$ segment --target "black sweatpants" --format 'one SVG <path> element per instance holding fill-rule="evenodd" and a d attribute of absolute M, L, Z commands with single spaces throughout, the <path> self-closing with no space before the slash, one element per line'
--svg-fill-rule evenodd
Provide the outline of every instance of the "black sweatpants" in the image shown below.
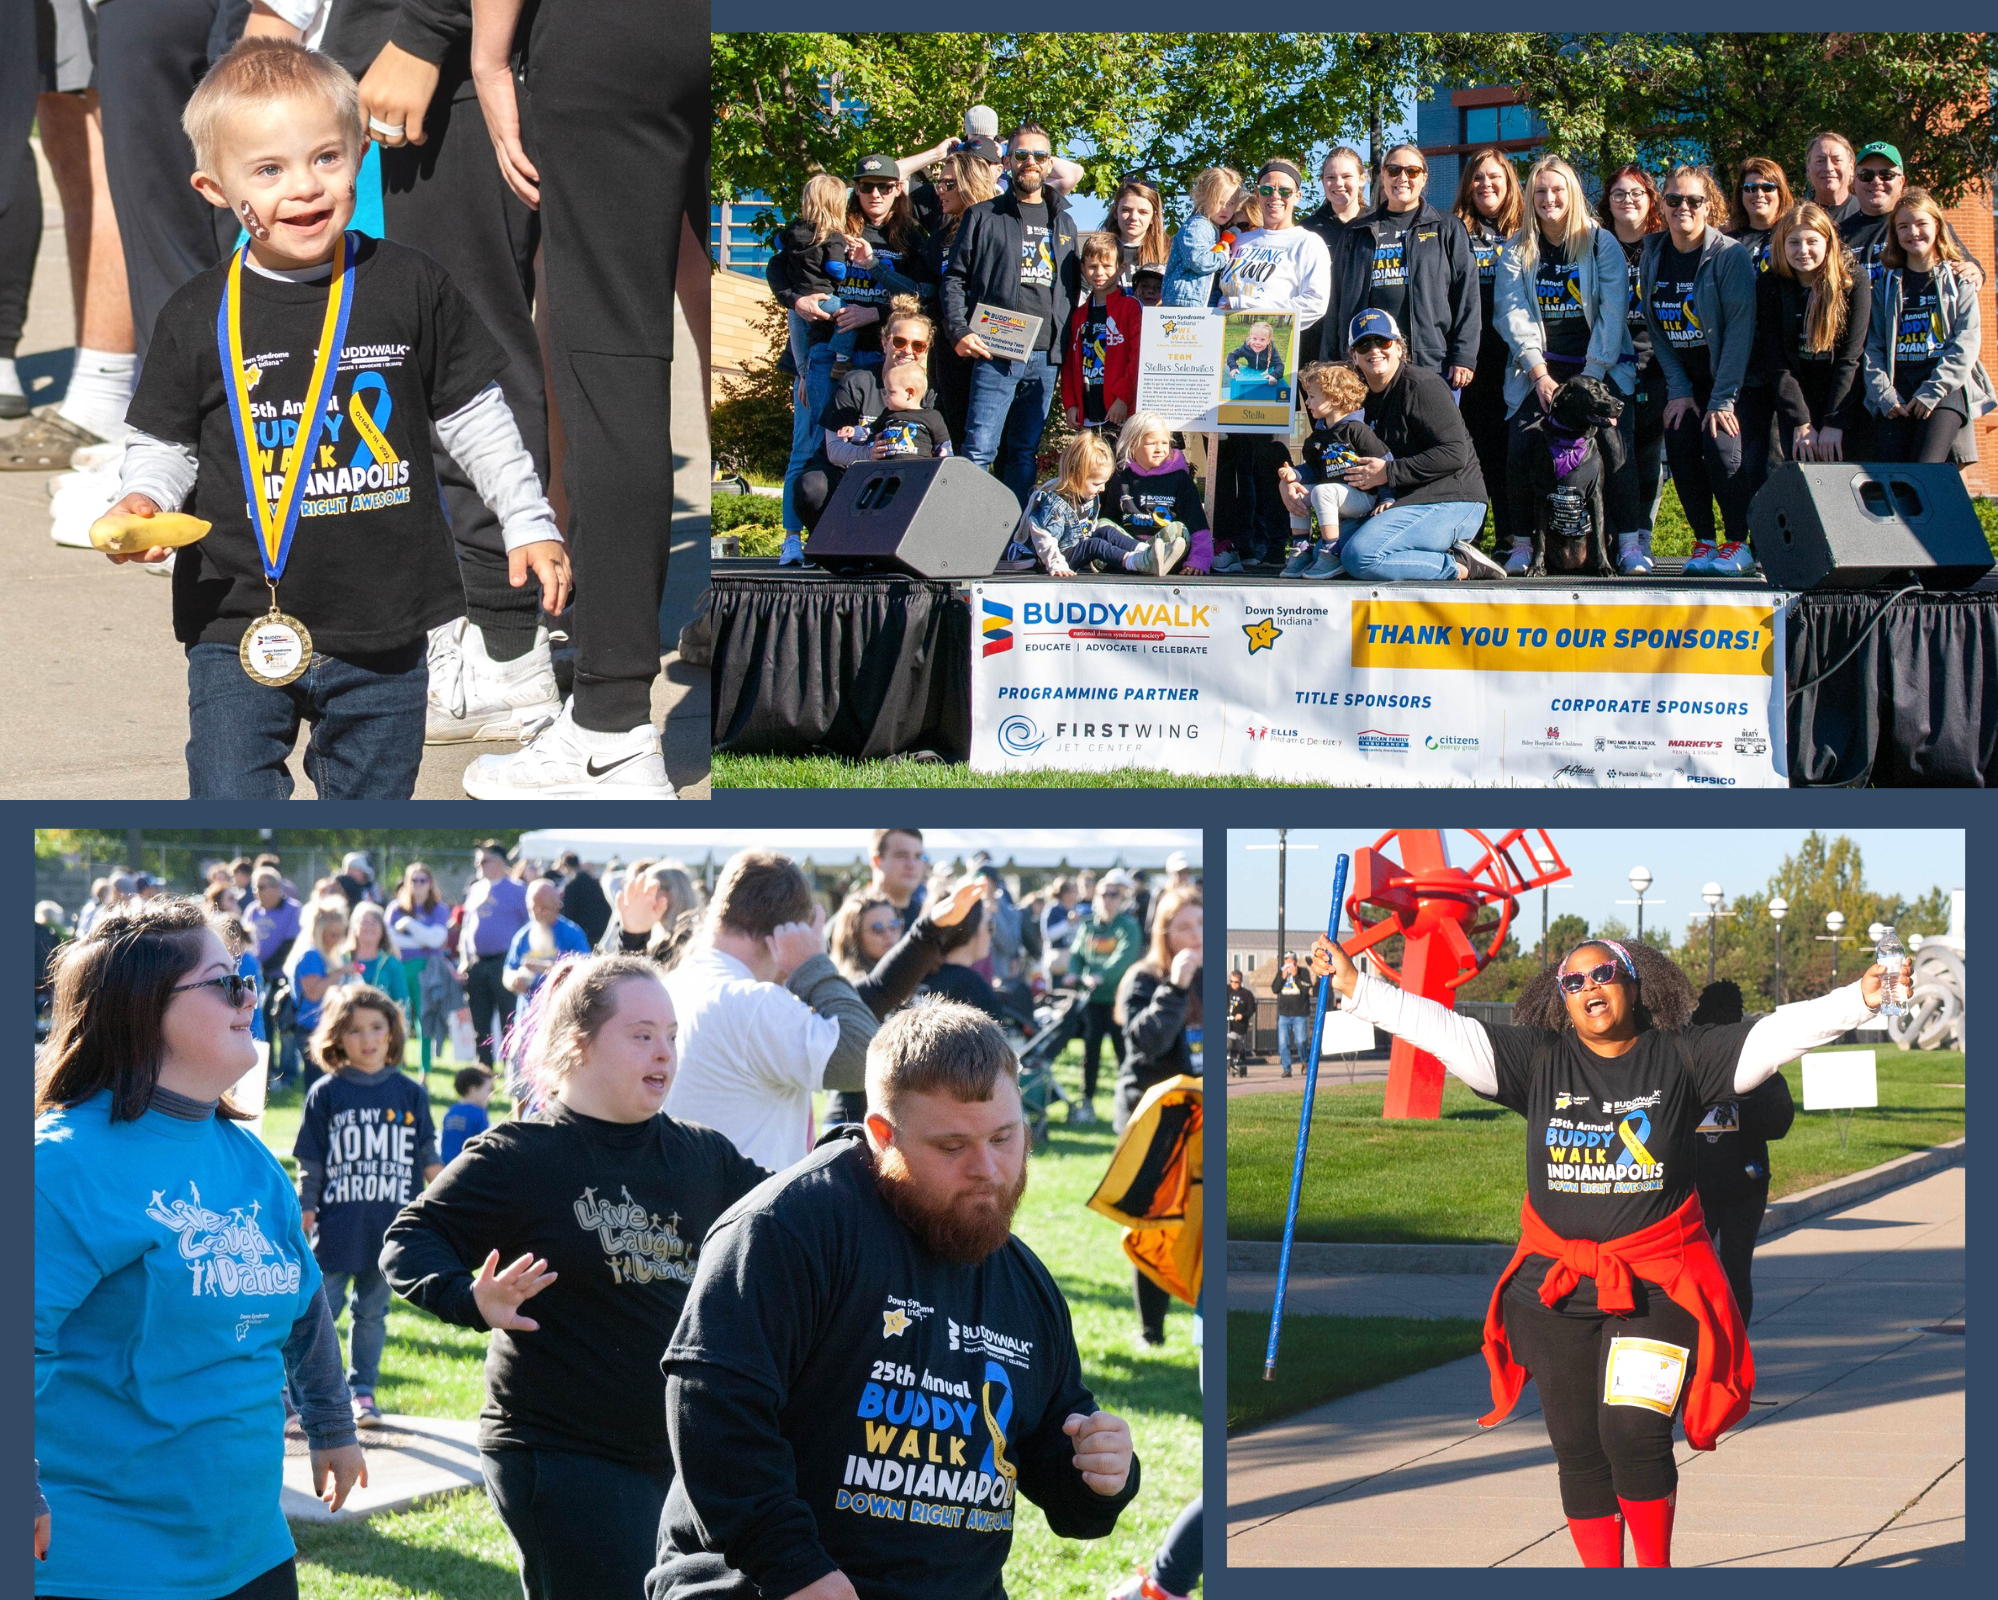
<path fill-rule="evenodd" d="M 505 955 L 478 957 L 469 971 L 466 982 L 467 999 L 476 1037 L 478 1062 L 490 1069 L 494 1064 L 496 1041 L 511 1023 L 517 997 L 503 986 Z"/>
<path fill-rule="evenodd" d="M 1641 379 L 1636 394 L 1627 402 L 1618 425 L 1624 444 L 1624 464 L 1604 481 L 1605 511 L 1612 533 L 1620 534 L 1647 531 L 1654 526 L 1661 486 L 1664 451 L 1663 413 L 1665 404 L 1664 379 L 1655 373 Z"/>
<path fill-rule="evenodd" d="M 1963 390 L 1959 389 L 1927 417 L 1875 417 L 1874 459 L 1889 462 L 1934 464 L 1950 460 L 1953 445 L 1965 425 Z"/>
<path fill-rule="evenodd" d="M 534 260 L 540 237 L 540 217 L 509 190 L 500 174 L 462 51 L 445 56 L 445 74 L 424 120 L 425 143 L 380 149 L 384 227 L 389 238 L 424 251 L 447 270 L 507 356 L 498 380 L 543 485 L 549 478 L 548 421 L 540 347 L 533 319 Z M 443 502 L 457 549 L 469 620 L 479 628 L 490 653 L 496 660 L 514 660 L 532 648 L 539 614 L 538 584 L 511 588 L 501 526 L 458 465 L 448 456 L 433 426 L 431 440 Z"/>
<path fill-rule="evenodd" d="M 1503 392 L 1509 350 L 1498 331 L 1486 328 L 1481 339 L 1479 360 L 1472 383 L 1461 392 L 1460 411 L 1470 435 L 1492 508 L 1496 550 L 1502 558 L 1511 548 L 1515 534 L 1529 534 L 1532 526 L 1519 524 L 1508 494 L 1509 429 Z M 1488 352 L 1495 345 L 1497 357 Z"/>
<path fill-rule="evenodd" d="M 1725 540 L 1732 542 L 1748 540 L 1747 509 L 1752 495 L 1744 458 L 1744 435 L 1708 431 L 1705 414 L 1711 388 L 1695 392 L 1701 415 L 1681 415 L 1676 426 L 1665 428 L 1665 455 L 1685 513 L 1697 540 L 1716 543 L 1714 505 L 1719 505 Z"/>
<path fill-rule="evenodd" d="M 23 139 L 10 201 L 0 211 L 0 359 L 11 359 L 16 355 L 24 324 L 43 223 L 43 212 L 37 171 L 30 145 Z"/>
<path fill-rule="evenodd" d="M 680 0 L 542 0 L 529 27 L 523 131 L 539 175 L 553 385 L 567 442 L 564 471 L 575 587 L 575 721 L 591 731 L 621 732 L 648 722 L 661 652 L 660 610 L 668 562 L 673 485 L 670 413 L 673 295 L 683 220 L 706 203 L 711 111 L 707 5 Z"/>
<path fill-rule="evenodd" d="M 1556 1458 L 1565 1516 L 1582 1520 L 1617 1515 L 1619 1498 L 1647 1502 L 1670 1496 L 1678 1483 L 1673 1448 L 1673 1418 L 1682 1408 L 1697 1356 L 1698 1326 L 1691 1313 L 1672 1302 L 1661 1289 L 1642 1280 L 1633 1281 L 1635 1308 L 1630 1316 L 1547 1308 L 1537 1297 L 1546 1262 L 1530 1257 L 1505 1287 L 1501 1309 L 1514 1358 L 1533 1375 Z M 1604 1402 L 1611 1342 L 1619 1336 L 1656 1340 L 1685 1349 L 1685 1374 L 1672 1416 L 1629 1403 Z"/>
<path fill-rule="evenodd" d="M 167 299 L 192 277 L 224 261 L 240 229 L 236 216 L 203 200 L 188 183 L 196 161 L 179 122 L 188 98 L 210 66 L 242 32 L 250 0 L 104 0 L 97 11 L 98 81 L 108 182 L 120 230 L 139 364 L 142 369 L 156 320 Z"/>
<path fill-rule="evenodd" d="M 1121 1070 L 1125 1053 L 1124 1034 L 1113 1018 L 1113 1003 L 1107 1001 L 1101 1004 L 1087 1003 L 1083 1009 L 1083 1047 L 1082 1076 L 1084 1097 L 1092 1097 L 1096 1091 L 1102 1042 L 1107 1038 L 1110 1043 L 1115 1066 Z"/>
<path fill-rule="evenodd" d="M 524 1600 L 644 1600 L 646 1577 L 655 1560 L 660 1514 L 673 1477 L 670 1469 L 653 1471 L 582 1452 L 511 1448 L 481 1451 L 481 1466 L 490 1498 L 518 1549 Z"/>
<path fill-rule="evenodd" d="M 1700 1190 L 1701 1205 L 1716 1252 L 1734 1294 L 1745 1327 L 1750 1320 L 1753 1300 L 1751 1273 L 1753 1253 L 1767 1205 L 1768 1183 L 1766 1178 L 1756 1187 L 1722 1196 L 1710 1193 L 1705 1187 Z"/>
<path fill-rule="evenodd" d="M 217 1600 L 298 1600 L 299 1591 L 295 1556 L 257 1577 Z M 64 1600 L 64 1597 L 40 1596 L 36 1600 Z"/>

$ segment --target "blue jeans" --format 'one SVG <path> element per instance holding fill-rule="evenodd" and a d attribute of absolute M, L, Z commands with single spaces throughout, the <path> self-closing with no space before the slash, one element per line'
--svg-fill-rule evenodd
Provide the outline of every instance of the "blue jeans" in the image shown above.
<path fill-rule="evenodd" d="M 1310 1019 L 1300 1016 L 1291 1017 L 1279 1016 L 1277 1026 L 1280 1061 L 1283 1073 L 1287 1076 L 1292 1072 L 1293 1058 L 1302 1065 L 1308 1052 Z"/>
<path fill-rule="evenodd" d="M 336 1321 L 346 1304 L 350 1283 L 353 1289 L 352 1316 L 349 1338 L 348 1386 L 352 1391 L 372 1394 L 379 1381 L 381 1356 L 385 1343 L 385 1319 L 391 1295 L 389 1283 L 377 1268 L 355 1273 L 325 1272 L 324 1287 L 328 1302 Z"/>
<path fill-rule="evenodd" d="M 809 347 L 801 367 L 804 392 L 803 404 L 795 407 L 792 444 L 782 489 L 782 525 L 786 532 L 799 533 L 804 527 L 795 510 L 795 485 L 820 445 L 822 434 L 821 418 L 832 394 L 832 369 L 836 356 L 832 345 L 829 341 Z"/>
<path fill-rule="evenodd" d="M 1454 581 L 1455 565 L 1449 551 L 1454 543 L 1475 538 L 1487 513 L 1484 502 L 1442 502 L 1393 507 L 1356 525 L 1342 538 L 1339 549 L 1343 569 L 1355 579 L 1383 581 Z"/>
<path fill-rule="evenodd" d="M 295 785 L 286 764 L 303 722 L 312 725 L 304 766 L 322 800 L 362 799 L 409 800 L 413 795 L 425 737 L 427 680 L 424 639 L 404 649 L 368 659 L 368 664 L 316 653 L 302 677 L 279 689 L 258 684 L 245 673 L 235 645 L 206 642 L 187 647 L 190 735 L 186 755 L 191 799 L 290 799 Z"/>
<path fill-rule="evenodd" d="M 978 360 L 971 369 L 964 454 L 978 466 L 995 473 L 1024 505 L 1036 482 L 1036 454 L 1059 383 L 1059 367 L 1050 363 L 1046 351 L 1035 351 L 1026 361 Z"/>

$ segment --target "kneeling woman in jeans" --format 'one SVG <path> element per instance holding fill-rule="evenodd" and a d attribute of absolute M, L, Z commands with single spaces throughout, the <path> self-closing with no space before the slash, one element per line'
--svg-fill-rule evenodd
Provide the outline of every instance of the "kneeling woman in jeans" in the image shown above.
<path fill-rule="evenodd" d="M 479 1439 L 487 1490 L 518 1549 L 526 1600 L 640 1600 L 672 1471 L 660 1361 L 687 1296 L 702 1239 L 715 1218 L 768 1175 L 718 1133 L 659 1114 L 677 1065 L 674 1012 L 657 966 L 640 956 L 586 957 L 554 969 L 536 997 L 529 1066 L 548 1108 L 523 1121 L 503 1121 L 475 1139 L 387 1231 L 380 1266 L 397 1293 L 450 1322 L 492 1331 Z"/>
<path fill-rule="evenodd" d="M 1376 511 L 1340 542 L 1341 565 L 1350 577 L 1374 581 L 1443 581 L 1504 578 L 1504 570 L 1474 547 L 1487 510 L 1487 497 L 1470 433 L 1460 414 L 1453 392 L 1440 374 L 1410 364 L 1402 332 L 1388 312 L 1370 308 L 1354 316 L 1348 337 L 1352 364 L 1368 387 L 1363 419 L 1392 454 L 1392 459 L 1363 458 L 1345 471 L 1348 486 L 1377 494 Z"/>

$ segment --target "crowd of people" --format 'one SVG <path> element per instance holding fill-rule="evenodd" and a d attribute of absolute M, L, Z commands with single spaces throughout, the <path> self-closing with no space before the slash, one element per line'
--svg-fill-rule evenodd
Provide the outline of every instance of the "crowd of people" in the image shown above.
<path fill-rule="evenodd" d="M 309 727 L 308 771 L 322 799 L 409 799 L 426 745 L 517 739 L 520 750 L 473 760 L 462 783 L 472 797 L 673 799 L 652 717 L 672 501 L 668 379 L 675 289 L 707 299 L 700 194 L 710 122 L 706 56 L 682 43 L 706 18 L 691 7 L 519 0 L 406 6 L 376 0 L 19 0 L 0 25 L 0 100 L 0 417 L 27 419 L 0 438 L 0 470 L 50 472 L 55 539 L 88 549 L 109 527 L 125 534 L 106 554 L 170 576 L 173 635 L 188 656 L 190 796 L 282 800 L 293 792 L 286 759 Z M 15 362 L 42 234 L 33 123 L 61 197 L 76 322 L 76 358 L 61 400 L 37 408 Z M 615 176 L 637 169 L 654 175 L 637 193 Z M 344 339 L 337 362 L 314 354 L 332 336 Z"/>
<path fill-rule="evenodd" d="M 904 158 L 869 154 L 846 181 L 821 172 L 807 182 L 798 214 L 775 238 L 766 277 L 790 321 L 786 363 L 797 372 L 781 563 L 796 564 L 843 471 L 864 459 L 957 453 L 1000 476 L 1023 506 L 1001 570 L 1230 573 L 1272 567 L 1291 579 L 1496 580 L 1580 565 L 1590 540 L 1619 575 L 1653 573 L 1652 534 L 1668 472 L 1694 536 L 1685 574 L 1735 578 L 1755 571 L 1747 507 L 1773 467 L 1785 461 L 1976 461 L 1974 423 L 1998 404 L 1982 360 L 1977 292 L 1985 277 L 1893 144 L 1819 132 L 1806 153 L 1807 198 L 1772 158 L 1746 159 L 1730 185 L 1704 165 L 1620 166 L 1590 195 L 1578 170 L 1556 154 L 1521 162 L 1494 145 L 1464 155 L 1454 200 L 1428 195 L 1429 159 L 1412 143 L 1386 150 L 1373 180 L 1355 149 L 1335 147 L 1318 171 L 1323 202 L 1305 216 L 1302 169 L 1276 156 L 1244 174 L 1209 166 L 1191 182 L 1177 233 L 1148 174 L 1121 176 L 1101 232 L 1079 231 L 1069 203 L 1083 172 L 1029 119 L 1005 135 L 988 107 L 971 108 L 962 138 Z M 1178 435 L 1136 395 L 1144 308 L 1163 304 L 1290 317 L 1298 328 L 1299 439 L 1223 432 L 1205 463 L 1203 497 Z M 981 305 L 1037 319 L 1036 347 L 1020 361 L 996 356 L 972 326 Z M 1261 321 L 1228 361 L 1282 382 L 1282 353 Z M 1052 476 L 1037 483 L 1037 457 L 1057 394 L 1070 437 Z"/>
<path fill-rule="evenodd" d="M 366 1471 L 357 1428 L 373 1423 L 391 1298 L 492 1335 L 478 1440 L 487 1493 L 513 1541 L 529 1598 L 997 1594 L 1020 1493 L 1066 1538 L 1107 1536 L 1141 1483 L 1129 1427 L 1088 1393 L 1061 1290 L 1011 1228 L 1030 1149 L 1016 1045 L 1048 980 L 1109 993 L 1120 1130 L 1151 1087 L 1200 1074 L 1200 889 L 1183 857 L 1148 896 L 1125 870 L 1054 878 L 1025 898 L 989 858 L 933 864 L 918 829 L 876 830 L 864 875 L 828 898 L 799 863 L 768 849 L 739 851 L 706 886 L 673 860 L 597 874 L 571 854 L 548 877 L 489 842 L 457 906 L 415 861 L 390 894 L 358 851 L 301 897 L 276 854 L 217 863 L 199 899 L 109 873 L 53 960 L 51 1029 L 37 1068 L 38 1559 L 43 1594 L 196 1594 L 262 1600 L 298 1593 L 277 1491 L 287 1413 L 312 1454 L 313 1482 L 336 1510 Z M 456 1103 L 437 1125 L 423 1081 L 403 1071 L 432 963 L 480 1005 L 480 1066 L 459 1071 Z M 295 1185 L 244 1122 L 244 1082 L 263 1088 L 259 1023 L 280 1025 L 305 1063 Z M 1197 1500 L 1151 1567 L 1116 1592 L 1172 1595 L 1155 1574 L 1199 1574 Z M 1163 1340 L 1166 1290 L 1137 1275 L 1141 1345 Z M 142 1202 L 132 1211 L 102 1189 L 107 1169 Z M 511 1114 L 487 1113 L 501 1059 Z M 138 1322 L 155 1331 L 136 1343 L 106 1336 Z M 352 1303 L 345 1367 L 335 1320 Z"/>

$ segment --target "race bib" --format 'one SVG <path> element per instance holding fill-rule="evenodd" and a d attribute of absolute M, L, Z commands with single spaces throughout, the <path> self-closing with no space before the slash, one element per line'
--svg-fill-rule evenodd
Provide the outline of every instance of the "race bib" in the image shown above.
<path fill-rule="evenodd" d="M 1184 1037 L 1188 1051 L 1191 1073 L 1196 1076 L 1203 1073 L 1202 1029 L 1194 1027 L 1184 1029 Z"/>
<path fill-rule="evenodd" d="M 1613 1336 L 1607 1366 L 1604 1404 L 1634 1406 L 1670 1416 L 1676 1405 L 1690 1350 L 1669 1343 L 1637 1337 Z"/>

